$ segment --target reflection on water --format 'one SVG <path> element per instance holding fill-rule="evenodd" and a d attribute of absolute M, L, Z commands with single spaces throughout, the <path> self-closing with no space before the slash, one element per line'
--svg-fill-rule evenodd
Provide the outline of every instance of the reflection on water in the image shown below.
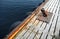
<path fill-rule="evenodd" d="M 8 33 L 10 28 L 11 28 L 11 26 L 14 22 L 19 21 L 23 21 L 28 15 L 27 16 L 28 12 L 32 12 L 34 8 L 35 9 L 39 4 L 40 3 L 44 0 L 0 0 L 0 38 Z"/>

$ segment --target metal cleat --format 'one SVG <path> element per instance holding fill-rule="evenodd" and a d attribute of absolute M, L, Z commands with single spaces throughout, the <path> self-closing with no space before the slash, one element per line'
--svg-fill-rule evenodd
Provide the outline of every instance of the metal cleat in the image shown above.
<path fill-rule="evenodd" d="M 44 22 L 49 23 L 51 18 L 53 14 L 54 13 L 51 13 L 47 11 L 43 10 L 45 9 L 43 8 L 42 7 L 41 12 L 38 16 L 37 19 Z"/>

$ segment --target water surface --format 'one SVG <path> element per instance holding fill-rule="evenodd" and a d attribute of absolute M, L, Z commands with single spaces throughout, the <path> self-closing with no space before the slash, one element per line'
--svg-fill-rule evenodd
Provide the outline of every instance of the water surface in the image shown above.
<path fill-rule="evenodd" d="M 21 22 L 29 15 L 28 12 L 32 12 L 40 3 L 42 3 L 43 0 L 0 0 L 0 38 L 1 38 L 9 33 L 9 31 L 12 26 L 11 26 L 14 22 L 19 21 Z"/>

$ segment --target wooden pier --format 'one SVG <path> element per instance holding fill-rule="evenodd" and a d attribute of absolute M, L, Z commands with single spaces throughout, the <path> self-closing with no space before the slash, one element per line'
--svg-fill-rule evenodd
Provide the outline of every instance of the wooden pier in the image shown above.
<path fill-rule="evenodd" d="M 59 37 L 60 23 L 60 0 L 50 0 L 46 2 L 45 2 L 34 11 L 33 11 L 31 15 L 26 19 L 15 29 L 8 35 L 7 39 L 60 39 Z M 53 13 L 53 14 L 49 23 L 45 23 L 47 22 L 40 21 L 36 19 L 38 16 L 38 15 L 41 11 L 40 12 L 41 8 L 43 8 L 49 12 Z"/>

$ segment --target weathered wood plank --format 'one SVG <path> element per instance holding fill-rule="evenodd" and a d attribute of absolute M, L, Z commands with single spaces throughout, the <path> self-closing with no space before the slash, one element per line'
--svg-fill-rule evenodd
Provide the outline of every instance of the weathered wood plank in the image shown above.
<path fill-rule="evenodd" d="M 35 39 L 39 39 L 46 25 L 46 23 L 43 23 L 39 29 L 39 30 L 34 38 Z"/>
<path fill-rule="evenodd" d="M 55 0 L 55 3 L 53 5 L 55 6 L 52 6 L 50 12 L 53 12 L 54 7 L 55 8 L 57 2 L 58 4 L 57 0 Z"/>
<path fill-rule="evenodd" d="M 37 17 L 38 16 L 34 16 L 34 17 L 30 22 L 30 23 L 34 23 Z"/>
<path fill-rule="evenodd" d="M 41 34 L 39 38 L 40 39 L 41 39 L 42 34 L 44 29 L 46 25 L 46 23 L 43 23 L 41 27 L 42 28 L 40 28 L 38 33 L 42 33 Z"/>
<path fill-rule="evenodd" d="M 44 6 L 43 8 L 45 9 L 49 4 L 50 2 L 51 4 L 52 0 L 49 0 Z"/>
<path fill-rule="evenodd" d="M 35 29 L 34 28 L 32 25 L 31 28 L 24 34 L 25 35 L 20 38 L 22 39 L 26 39 L 26 35 L 27 36 L 31 33 L 33 33 L 31 32 Z"/>
<path fill-rule="evenodd" d="M 34 23 L 34 24 L 31 25 L 31 28 L 31 29 L 30 29 L 26 32 L 24 36 L 23 35 L 21 39 L 25 39 L 23 38 L 27 39 L 25 38 L 28 37 L 29 34 L 32 33 L 32 29 L 33 31 L 32 27 L 33 28 L 35 28 L 39 21 L 37 19 Z M 35 23 L 36 23 L 36 24 L 35 25 Z M 26 35 L 27 35 L 28 36 L 26 36 Z"/>
<path fill-rule="evenodd" d="M 55 12 L 52 17 L 51 18 L 49 25 L 48 23 L 46 28 L 47 29 L 45 29 L 41 38 L 42 39 L 46 39 L 46 37 L 48 33 L 50 27 L 55 14 Z M 54 12 L 56 11 L 52 11 Z M 55 8 L 55 10 L 56 10 L 56 9 Z"/>
<path fill-rule="evenodd" d="M 55 3 L 54 4 L 55 4 L 54 7 L 54 8 L 49 11 L 55 13 L 56 7 L 59 5 L 57 4 L 56 3 L 59 3 L 57 2 Z"/>
<path fill-rule="evenodd" d="M 48 12 L 50 7 L 54 2 L 54 0 L 50 0 L 52 1 L 47 5 L 46 10 L 48 10 Z"/>
<path fill-rule="evenodd" d="M 54 4 L 55 6 L 56 0 L 53 0 L 51 4 L 52 5 L 50 5 L 48 10 L 51 11 L 49 10 L 53 10 L 54 6 L 53 8 Z"/>
<path fill-rule="evenodd" d="M 44 22 L 41 22 L 41 21 L 38 23 L 38 25 L 36 26 L 36 29 L 34 30 L 36 33 L 38 29 L 39 29 L 42 23 Z M 33 34 L 30 34 L 33 35 Z M 38 28 L 38 29 L 37 28 Z M 35 30 L 36 30 L 36 31 Z M 27 34 L 26 35 L 27 35 Z M 35 34 L 34 35 L 35 35 Z M 29 38 L 28 39 L 29 39 Z"/>
<path fill-rule="evenodd" d="M 53 34 L 54 35 L 53 31 L 54 32 L 55 25 L 57 20 L 58 14 L 58 9 L 57 9 L 54 19 L 52 23 L 51 28 L 48 35 L 47 39 L 52 39 Z"/>
<path fill-rule="evenodd" d="M 28 38 L 29 39 L 33 39 L 36 33 L 39 29 L 41 25 L 43 22 L 40 21 L 39 23 L 32 32 Z"/>
<path fill-rule="evenodd" d="M 38 26 L 37 25 L 39 22 L 39 20 L 36 20 L 34 24 L 34 26 Z"/>
<path fill-rule="evenodd" d="M 55 38 L 60 39 L 59 35 L 60 25 L 60 7 L 59 10 L 58 14 L 59 12 L 58 17 L 58 18 L 56 26 L 55 32 L 54 35 L 55 33 Z"/>
<path fill-rule="evenodd" d="M 22 37 L 22 36 L 27 30 L 23 30 L 21 33 L 19 32 L 15 38 L 15 39 L 18 39 Z M 19 34 L 20 33 L 20 34 Z"/>

